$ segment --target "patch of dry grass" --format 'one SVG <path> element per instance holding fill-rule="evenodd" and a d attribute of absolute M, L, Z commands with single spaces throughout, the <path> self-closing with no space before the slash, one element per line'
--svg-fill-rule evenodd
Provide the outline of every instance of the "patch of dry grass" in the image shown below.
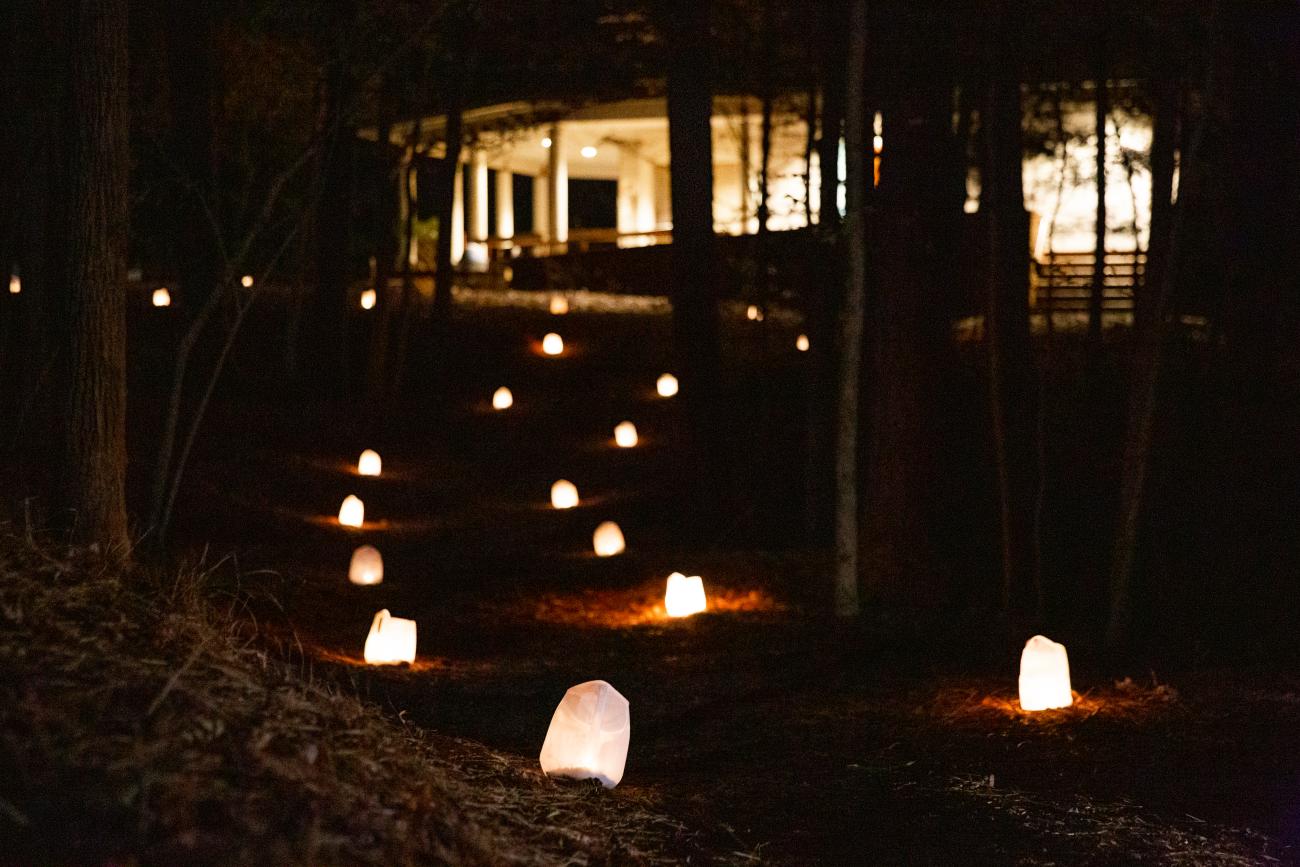
<path fill-rule="evenodd" d="M 676 863 L 698 853 L 693 833 L 632 796 L 549 781 L 531 763 L 392 720 L 328 683 L 314 679 L 301 661 L 268 647 L 252 634 L 249 619 L 219 605 L 208 574 L 191 569 L 176 576 L 120 575 L 87 556 L 0 535 L 0 833 L 6 856 L 25 862 L 121 860 L 170 864 L 408 864 Z"/>

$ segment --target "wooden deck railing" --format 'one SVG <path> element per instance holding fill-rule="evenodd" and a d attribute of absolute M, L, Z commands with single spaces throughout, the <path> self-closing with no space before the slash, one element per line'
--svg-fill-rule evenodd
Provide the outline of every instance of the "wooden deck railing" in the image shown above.
<path fill-rule="evenodd" d="M 1053 253 L 1043 260 L 1034 262 L 1034 277 L 1033 297 L 1035 308 L 1059 311 L 1087 311 L 1091 296 L 1094 268 L 1094 257 L 1092 253 Z M 1146 256 L 1144 252 L 1108 252 L 1105 257 L 1103 309 L 1108 312 L 1127 312 L 1132 310 L 1134 293 L 1142 284 L 1145 272 Z"/>

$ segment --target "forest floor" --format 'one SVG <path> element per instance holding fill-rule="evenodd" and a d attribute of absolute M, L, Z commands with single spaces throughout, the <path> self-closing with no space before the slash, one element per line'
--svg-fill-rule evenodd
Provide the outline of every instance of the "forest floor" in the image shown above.
<path fill-rule="evenodd" d="M 1076 662 L 1074 708 L 1033 715 L 1020 712 L 1014 695 L 1019 643 L 990 642 L 984 624 L 950 614 L 877 612 L 850 627 L 822 616 L 829 566 L 824 553 L 744 539 L 724 521 L 703 531 L 685 525 L 678 490 L 684 463 L 682 405 L 654 394 L 655 377 L 671 367 L 666 315 L 581 308 L 553 317 L 537 308 L 460 308 L 449 403 L 286 405 L 226 393 L 218 403 L 181 507 L 180 537 L 210 552 L 234 551 L 243 587 L 269 588 L 276 603 L 259 608 L 263 631 L 296 648 L 314 678 L 336 684 L 442 744 L 458 744 L 511 768 L 509 781 L 489 774 L 479 789 L 554 793 L 558 804 L 615 805 L 610 816 L 645 811 L 627 846 L 605 845 L 607 861 L 633 863 L 662 855 L 693 863 L 864 864 L 1296 863 L 1300 852 L 1300 677 L 1229 668 L 1134 673 L 1118 679 Z M 792 504 L 803 498 L 799 453 L 773 457 L 744 433 L 760 414 L 768 430 L 804 413 L 798 385 L 807 358 L 794 350 L 797 325 L 776 315 L 754 324 L 732 310 L 726 325 L 742 393 L 783 381 L 785 400 L 750 407 L 735 397 L 737 459 L 769 493 L 788 488 Z M 551 713 L 567 687 L 591 679 L 608 680 L 631 702 L 632 738 L 625 778 L 612 792 L 540 780 L 534 766 Z M 411 667 L 367 668 L 359 658 L 370 620 L 380 607 L 419 622 L 419 660 Z M 663 615 L 662 583 L 673 570 L 704 576 L 712 610 L 678 622 Z M 382 585 L 357 588 L 345 579 L 351 550 L 364 542 L 379 547 L 386 563 Z M 605 519 L 621 524 L 629 550 L 608 560 L 591 554 L 591 532 Z M 564 512 L 548 507 L 549 486 L 560 477 L 577 483 L 582 504 Z M 340 529 L 334 516 L 349 492 L 367 504 L 363 529 Z M 548 839 L 571 845 L 555 863 L 597 863 L 578 835 L 557 832 Z M 385 469 L 378 479 L 357 476 L 354 462 L 364 447 L 380 451 Z M 624 418 L 636 422 L 642 442 L 631 450 L 613 445 L 612 427 Z M 544 358 L 537 345 L 550 329 L 566 338 L 564 357 Z M 513 389 L 514 407 L 495 413 L 488 400 L 499 384 Z M 472 822 L 474 795 L 461 802 Z M 605 843 L 630 833 L 611 828 Z"/>

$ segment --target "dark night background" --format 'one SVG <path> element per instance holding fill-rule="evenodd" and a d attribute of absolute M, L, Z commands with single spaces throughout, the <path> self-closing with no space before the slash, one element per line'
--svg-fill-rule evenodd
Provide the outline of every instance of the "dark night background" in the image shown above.
<path fill-rule="evenodd" d="M 0 863 L 1025 863 L 1297 863 L 1300 822 L 1300 267 L 1300 6 L 1266 0 L 1061 3 L 719 0 L 216 0 L 12 0 L 0 21 L 0 361 Z M 626 777 L 614 790 L 543 776 L 535 758 L 564 690 L 595 678 L 611 682 L 632 705 Z M 1016 699 L 1018 655 L 1035 633 L 1067 645 L 1075 703 L 1035 714 Z M 418 659 L 407 666 L 367 666 L 361 646 L 379 608 L 418 622 Z M 666 616 L 663 581 L 674 571 L 703 576 L 710 608 L 688 619 Z M 361 543 L 383 552 L 383 584 L 350 585 L 348 559 Z M 597 558 L 591 532 L 608 519 L 623 528 L 626 552 Z M 363 527 L 339 527 L 335 510 L 348 493 L 365 500 Z M 548 490 L 561 477 L 578 485 L 578 508 L 551 509 Z M 627 418 L 641 435 L 636 448 L 616 448 L 611 430 Z M 365 447 L 384 457 L 377 479 L 356 472 Z M 675 398 L 654 393 L 664 371 L 681 381 Z M 548 331 L 565 338 L 559 358 L 541 352 Z M 511 388 L 514 406 L 491 409 L 497 387 Z"/>

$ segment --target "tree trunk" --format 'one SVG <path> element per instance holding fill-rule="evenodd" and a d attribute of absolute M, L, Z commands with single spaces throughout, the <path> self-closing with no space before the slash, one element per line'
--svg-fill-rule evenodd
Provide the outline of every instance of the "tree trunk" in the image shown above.
<path fill-rule="evenodd" d="M 852 617 L 859 614 L 859 555 L 858 474 L 860 377 L 865 310 L 866 278 L 865 186 L 863 176 L 869 152 L 865 127 L 866 0 L 852 0 L 850 7 L 846 86 L 845 138 L 848 155 L 847 204 L 844 226 L 844 243 L 848 261 L 843 302 L 840 313 L 839 358 L 835 476 L 836 489 L 834 610 L 838 617 Z"/>
<path fill-rule="evenodd" d="M 818 222 L 825 230 L 824 235 L 834 236 L 839 224 L 838 198 L 839 182 L 839 147 L 844 116 L 845 61 L 844 54 L 846 48 L 843 7 L 839 0 L 825 4 L 823 11 L 824 43 L 826 47 L 821 66 L 822 98 L 820 129 L 817 145 L 820 175 Z"/>
<path fill-rule="evenodd" d="M 400 166 L 393 163 L 390 141 L 391 123 L 385 120 L 380 122 L 376 158 L 380 169 L 379 176 L 383 182 L 378 194 L 377 210 L 378 224 L 375 228 L 378 238 L 375 253 L 372 287 L 376 296 L 367 367 L 367 393 L 372 400 L 380 400 L 386 391 L 389 337 L 393 319 L 388 289 L 398 245 L 394 229 L 397 218 L 397 187 L 404 175 Z"/>
<path fill-rule="evenodd" d="M 1095 358 L 1101 348 L 1105 285 L 1105 266 L 1107 215 L 1106 211 L 1107 119 L 1109 112 L 1105 36 L 1103 32 L 1098 37 L 1096 52 L 1095 99 L 1095 110 L 1094 123 L 1097 141 L 1096 158 L 1096 211 L 1094 256 L 1092 282 L 1088 308 L 1088 341 L 1090 352 Z"/>
<path fill-rule="evenodd" d="M 1122 451 L 1120 504 L 1111 563 L 1109 613 L 1105 638 L 1107 649 L 1117 653 L 1130 646 L 1133 615 L 1133 589 L 1157 419 L 1164 364 L 1164 348 L 1174 312 L 1180 264 L 1186 254 L 1184 236 L 1189 209 L 1201 194 L 1203 165 L 1200 154 L 1209 121 L 1207 114 L 1214 104 L 1213 67 L 1211 65 L 1203 99 L 1203 109 L 1182 160 L 1178 202 L 1173 211 L 1166 259 L 1160 267 L 1160 284 L 1153 285 L 1148 308 L 1135 335 L 1126 432 Z"/>
<path fill-rule="evenodd" d="M 682 394 L 691 428 L 697 462 L 693 475 L 701 506 L 707 510 L 714 506 L 719 493 L 717 482 L 724 450 L 717 416 L 721 384 L 721 355 L 718 314 L 713 209 L 711 20 L 711 3 L 706 0 L 673 0 L 668 9 L 669 59 L 667 89 L 671 175 L 670 191 L 673 231 L 671 258 L 674 343 L 681 374 Z"/>
<path fill-rule="evenodd" d="M 443 321 L 450 319 L 452 307 L 452 289 L 454 282 L 454 265 L 452 261 L 452 232 L 456 179 L 461 157 L 463 133 L 463 118 L 459 106 L 454 106 L 447 112 L 446 151 L 442 164 L 442 182 L 439 187 L 438 216 L 438 234 L 436 252 L 434 309 L 435 317 Z"/>
<path fill-rule="evenodd" d="M 317 159 L 317 182 L 312 185 L 315 192 L 315 217 L 311 224 L 315 235 L 316 288 L 311 297 L 311 328 L 314 377 L 322 394 L 338 397 L 345 393 L 348 380 L 348 235 L 351 205 L 352 132 L 343 126 L 341 115 L 349 100 L 350 83 L 346 66 L 336 61 L 324 72 L 325 91 L 320 122 L 324 145 Z"/>
<path fill-rule="evenodd" d="M 1001 606 L 1008 615 L 1029 606 L 1037 620 L 1044 614 L 1042 588 L 1038 586 L 1033 539 L 1034 492 L 1037 486 L 1034 443 L 1035 415 L 1034 365 L 1028 306 L 1028 220 L 1023 197 L 1020 85 L 1010 16 L 1003 13 L 995 43 L 1007 50 L 1000 51 L 991 74 L 985 117 L 987 121 L 984 201 L 987 205 L 990 259 L 986 305 L 986 326 L 990 407 L 997 478 L 1002 571 Z M 1026 607 L 1022 601 L 1025 591 L 1032 591 L 1032 602 Z"/>
<path fill-rule="evenodd" d="M 77 0 L 72 10 L 69 45 L 71 50 L 70 100 L 66 108 L 68 138 L 66 230 L 60 237 L 66 245 L 69 339 L 65 423 L 63 504 L 73 512 L 74 539 L 98 544 L 116 555 L 127 556 L 130 547 L 124 493 L 126 462 L 126 332 L 124 294 L 128 236 L 129 194 L 127 0 Z"/>
<path fill-rule="evenodd" d="M 1155 83 L 1155 101 L 1151 150 L 1151 192 L 1148 252 L 1145 273 L 1144 288 L 1157 293 L 1163 281 L 1163 274 L 1168 257 L 1172 214 L 1172 189 L 1175 159 L 1177 116 L 1177 83 L 1167 78 L 1162 78 Z M 1149 302 L 1145 292 L 1135 299 L 1135 319 L 1140 326 L 1147 317 Z"/>

